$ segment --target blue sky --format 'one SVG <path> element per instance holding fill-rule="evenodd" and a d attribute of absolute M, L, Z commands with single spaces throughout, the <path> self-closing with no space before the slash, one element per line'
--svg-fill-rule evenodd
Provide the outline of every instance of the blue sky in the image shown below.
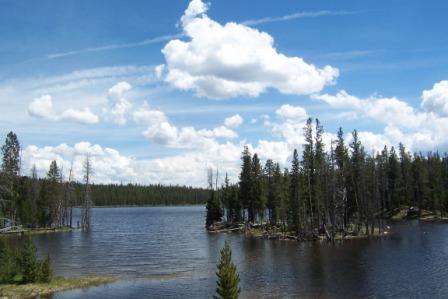
<path fill-rule="evenodd" d="M 443 1 L 252 1 L 216 0 L 205 3 L 198 0 L 186 1 L 2 1 L 0 23 L 0 137 L 12 129 L 17 133 L 24 149 L 24 173 L 35 163 L 42 175 L 53 158 L 67 169 L 72 161 L 79 173 L 83 158 L 87 153 L 95 159 L 97 182 L 129 182 L 204 185 L 206 167 L 217 167 L 236 178 L 239 164 L 238 157 L 243 145 L 247 144 L 264 159 L 272 157 L 287 166 L 293 148 L 301 148 L 301 129 L 307 116 L 318 117 L 325 126 L 327 146 L 340 125 L 348 132 L 358 128 L 366 148 L 373 150 L 402 141 L 413 151 L 446 150 L 448 142 L 448 73 L 448 41 L 445 37 L 447 3 Z"/>

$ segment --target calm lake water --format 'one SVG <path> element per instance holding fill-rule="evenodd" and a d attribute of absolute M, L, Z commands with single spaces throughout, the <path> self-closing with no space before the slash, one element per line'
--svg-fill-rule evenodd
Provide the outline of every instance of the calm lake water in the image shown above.
<path fill-rule="evenodd" d="M 68 233 L 36 235 L 34 239 L 40 255 L 51 254 L 55 274 L 64 276 L 97 275 L 116 275 L 121 278 L 118 282 L 109 285 L 55 294 L 54 298 L 211 298 L 215 291 L 216 265 L 220 249 L 227 238 L 231 243 L 234 261 L 240 273 L 242 298 L 448 298 L 448 225 L 412 222 L 393 225 L 391 236 L 381 239 L 353 240 L 334 245 L 324 243 L 299 243 L 291 241 L 252 239 L 235 234 L 212 234 L 205 231 L 203 226 L 205 214 L 205 207 L 155 207 L 151 208 L 103 208 L 93 209 L 93 227 L 90 232 L 75 231 Z"/>

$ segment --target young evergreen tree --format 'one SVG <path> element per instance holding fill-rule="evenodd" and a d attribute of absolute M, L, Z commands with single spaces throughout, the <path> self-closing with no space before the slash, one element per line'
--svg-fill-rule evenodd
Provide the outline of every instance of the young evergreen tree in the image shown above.
<path fill-rule="evenodd" d="M 239 283 L 240 279 L 236 267 L 232 261 L 232 252 L 228 241 L 226 241 L 221 253 L 220 259 L 219 263 L 217 267 L 218 270 L 216 274 L 218 278 L 217 283 L 216 295 L 213 297 L 216 299 L 237 299 L 239 295 L 240 291 Z"/>
<path fill-rule="evenodd" d="M 40 273 L 40 265 L 38 259 L 37 260 L 36 247 L 29 236 L 25 241 L 22 252 L 21 259 L 21 265 L 23 277 L 22 280 L 23 283 L 31 283 L 35 282 L 39 279 Z"/>
<path fill-rule="evenodd" d="M 51 261 L 49 255 L 47 255 L 47 257 L 40 263 L 38 280 L 39 282 L 48 283 L 50 282 L 53 276 L 51 265 Z"/>

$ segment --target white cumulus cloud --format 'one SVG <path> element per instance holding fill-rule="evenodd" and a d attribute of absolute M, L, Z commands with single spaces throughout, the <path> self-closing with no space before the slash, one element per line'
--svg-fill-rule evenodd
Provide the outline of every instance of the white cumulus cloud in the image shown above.
<path fill-rule="evenodd" d="M 58 121 L 70 121 L 78 123 L 87 124 L 94 124 L 99 122 L 99 117 L 95 114 L 87 107 L 80 109 L 76 109 L 70 108 L 58 113 L 54 111 L 52 99 L 51 95 L 43 95 L 43 96 L 36 98 L 29 104 L 28 108 L 28 112 L 31 116 L 44 119 Z"/>
<path fill-rule="evenodd" d="M 181 25 L 188 41 L 178 39 L 170 40 L 162 50 L 166 60 L 167 72 L 166 81 L 176 88 L 183 90 L 193 90 L 197 95 L 213 99 L 219 99 L 243 96 L 256 97 L 269 88 L 273 88 L 285 94 L 312 94 L 320 91 L 327 85 L 334 83 L 339 74 L 339 70 L 328 65 L 320 68 L 305 62 L 301 57 L 290 57 L 278 52 L 274 45 L 274 39 L 267 33 L 238 23 L 230 22 L 223 25 L 209 18 L 206 14 L 209 7 L 200 0 L 192 0 L 181 19 Z"/>
<path fill-rule="evenodd" d="M 422 100 L 421 107 L 426 111 L 433 112 L 439 115 L 448 117 L 448 80 L 443 80 L 434 84 L 432 89 L 428 90 L 424 90 L 422 94 Z"/>

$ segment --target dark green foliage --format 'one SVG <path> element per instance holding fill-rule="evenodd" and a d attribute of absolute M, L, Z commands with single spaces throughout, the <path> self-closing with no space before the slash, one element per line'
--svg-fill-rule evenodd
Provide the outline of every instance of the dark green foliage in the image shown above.
<path fill-rule="evenodd" d="M 253 185 L 252 180 L 252 157 L 247 146 L 243 150 L 241 159 L 242 163 L 240 175 L 239 188 L 239 197 L 241 201 L 243 208 L 248 210 L 248 221 L 250 222 L 254 220 L 254 215 L 255 213 L 253 204 L 251 201 L 254 196 L 251 196 L 252 186 Z"/>
<path fill-rule="evenodd" d="M 15 133 L 9 132 L 7 135 L 5 142 L 1 149 L 2 153 L 2 162 L 0 176 L 0 199 L 1 211 L 0 215 L 3 215 L 14 221 L 16 216 L 16 211 L 18 186 L 17 186 L 20 173 L 20 145 Z"/>
<path fill-rule="evenodd" d="M 290 170 L 286 169 L 281 173 L 279 164 L 269 159 L 265 161 L 265 167 L 261 169 L 258 155 L 249 153 L 248 147 L 244 148 L 241 159 L 242 163 L 238 186 L 238 199 L 243 211 L 247 216 L 246 228 L 258 224 L 264 225 L 263 218 L 266 207 L 269 214 L 269 223 L 268 230 L 279 228 L 284 232 L 293 232 L 304 238 L 315 238 L 319 235 L 324 235 L 333 240 L 336 233 L 371 234 L 377 228 L 381 233 L 385 228 L 384 219 L 396 213 L 405 205 L 417 207 L 416 211 L 430 210 L 437 216 L 446 216 L 448 212 L 448 155 L 441 156 L 437 153 L 417 154 L 411 155 L 400 143 L 398 155 L 393 146 L 389 149 L 385 146 L 382 152 L 367 154 L 355 129 L 352 134 L 349 146 L 345 145 L 344 134 L 341 127 L 329 154 L 324 150 L 323 135 L 323 128 L 317 118 L 314 123 L 310 117 L 303 130 L 305 140 L 302 152 L 303 159 L 299 162 L 299 153 L 295 149 L 292 154 Z M 222 191 L 224 195 L 223 207 L 227 215 L 231 215 L 228 189 L 230 184 L 227 179 Z M 226 221 L 235 225 L 236 220 Z"/>
<path fill-rule="evenodd" d="M 40 265 L 37 259 L 36 248 L 34 244 L 31 240 L 31 238 L 27 238 L 23 247 L 21 255 L 21 267 L 23 276 L 22 281 L 24 283 L 30 283 L 35 282 L 39 279 Z"/>
<path fill-rule="evenodd" d="M 223 216 L 221 207 L 221 203 L 219 197 L 219 193 L 217 189 L 217 182 L 218 174 L 217 172 L 216 177 L 214 181 L 213 170 L 209 168 L 208 173 L 208 183 L 210 192 L 210 196 L 206 204 L 206 228 L 208 228 L 216 222 L 219 222 Z"/>
<path fill-rule="evenodd" d="M 42 262 L 40 265 L 39 281 L 47 283 L 50 282 L 53 276 L 51 265 L 51 261 L 49 256 L 47 254 L 47 256 Z"/>
<path fill-rule="evenodd" d="M 210 193 L 210 197 L 206 204 L 206 228 L 210 227 L 213 223 L 218 222 L 221 220 L 222 216 L 222 211 L 220 203 L 218 197 L 216 196 L 217 192 L 214 191 L 216 190 L 211 190 Z"/>
<path fill-rule="evenodd" d="M 20 272 L 20 268 L 17 262 L 17 260 L 13 250 L 6 244 L 5 240 L 0 239 L 0 284 L 13 283 L 15 278 Z"/>
<path fill-rule="evenodd" d="M 291 222 L 289 224 L 292 230 L 299 231 L 300 227 L 300 202 L 301 204 L 300 197 L 300 172 L 298 154 L 297 150 L 294 150 L 292 164 L 292 168 L 290 173 L 289 188 L 289 213 L 288 218 Z"/>
<path fill-rule="evenodd" d="M 17 244 L 14 246 L 8 245 L 4 240 L 0 240 L 0 284 L 32 283 L 39 282 L 51 282 L 52 274 L 51 264 L 49 256 L 43 261 L 39 261 L 37 257 L 36 248 L 30 237 L 24 239 L 23 245 Z"/>
<path fill-rule="evenodd" d="M 234 299 L 238 298 L 240 291 L 239 285 L 240 279 L 236 267 L 232 261 L 232 252 L 228 241 L 226 241 L 224 246 L 221 250 L 221 254 L 220 259 L 218 266 L 217 265 L 218 270 L 216 274 L 218 278 L 217 283 L 216 296 L 213 297 L 216 299 Z"/>
<path fill-rule="evenodd" d="M 262 223 L 264 219 L 264 213 L 266 206 L 266 198 L 264 194 L 263 185 L 263 180 L 264 182 L 261 164 L 257 154 L 254 154 L 252 161 L 251 182 L 252 182 L 251 186 L 250 197 L 250 206 L 252 207 L 254 215 L 253 216 L 252 221 L 254 221 L 258 218 Z"/>

